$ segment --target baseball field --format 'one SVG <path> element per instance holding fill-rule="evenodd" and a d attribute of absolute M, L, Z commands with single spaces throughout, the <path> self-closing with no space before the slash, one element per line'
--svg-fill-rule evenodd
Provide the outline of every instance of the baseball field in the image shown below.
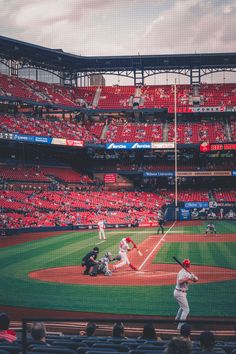
<path fill-rule="evenodd" d="M 191 271 L 199 277 L 199 283 L 191 284 L 188 294 L 191 316 L 208 317 L 236 317 L 236 308 L 235 304 L 236 292 L 236 221 L 215 221 L 217 235 L 204 235 L 207 222 L 199 221 L 184 223 L 177 223 L 166 225 L 164 235 L 156 235 L 156 229 L 120 229 L 106 230 L 107 241 L 99 241 L 97 231 L 76 231 L 53 233 L 23 234 L 0 240 L 0 260 L 1 264 L 0 281 L 0 306 L 12 313 L 20 309 L 27 316 L 35 310 L 42 314 L 46 310 L 54 311 L 59 310 L 60 314 L 84 312 L 99 314 L 106 314 L 152 316 L 174 316 L 178 307 L 173 297 L 176 276 L 181 267 L 172 259 L 173 255 L 180 259 L 189 258 L 192 264 Z M 114 256 L 118 253 L 119 241 L 126 236 L 130 236 L 138 246 L 143 255 L 139 255 L 135 248 L 129 254 L 129 258 L 139 271 L 134 271 L 125 265 L 110 276 L 99 275 L 95 277 L 85 276 L 81 264 L 82 257 L 95 246 L 99 246 L 101 258 L 108 250 Z"/>

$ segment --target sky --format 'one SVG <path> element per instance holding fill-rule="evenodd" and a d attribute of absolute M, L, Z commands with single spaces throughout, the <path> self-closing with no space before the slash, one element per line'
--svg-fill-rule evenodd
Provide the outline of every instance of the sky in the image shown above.
<path fill-rule="evenodd" d="M 113 55 L 127 55 L 172 54 L 218 52 L 236 52 L 236 0 L 0 0 L 0 35 L 56 49 L 62 49 L 67 52 L 86 56 Z"/>

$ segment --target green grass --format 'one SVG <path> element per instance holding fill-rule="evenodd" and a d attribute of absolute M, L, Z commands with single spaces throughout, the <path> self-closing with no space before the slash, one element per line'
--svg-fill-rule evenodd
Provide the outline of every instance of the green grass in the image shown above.
<path fill-rule="evenodd" d="M 201 265 L 213 266 L 236 269 L 236 243 L 232 242 L 208 242 L 204 243 L 198 242 L 176 242 L 172 243 L 165 243 L 160 250 L 156 256 L 153 263 L 174 263 L 172 256 L 174 255 L 181 260 L 185 258 L 190 258 L 192 264 Z"/>
<path fill-rule="evenodd" d="M 192 225 L 185 226 L 175 226 L 171 231 L 171 233 L 175 233 L 192 234 L 204 234 L 206 229 L 206 227 L 209 223 L 209 221 L 199 221 L 199 225 L 190 226 Z M 227 233 L 232 234 L 236 233 L 236 222 L 234 221 L 217 221 L 219 220 L 213 221 L 213 222 L 216 228 L 217 234 L 223 234 Z"/>
<path fill-rule="evenodd" d="M 28 278 L 28 273 L 37 269 L 75 265 L 79 265 L 83 256 L 99 242 L 96 230 L 86 232 L 71 232 L 60 235 L 0 249 L 0 259 L 1 265 L 0 280 L 1 284 L 0 291 L 0 305 L 74 311 L 99 312 L 121 314 L 154 315 L 174 316 L 177 306 L 173 298 L 173 286 L 132 286 L 127 287 L 74 285 L 44 282 Z M 197 243 L 171 243 L 165 244 L 158 254 L 156 261 L 169 263 L 172 256 L 175 255 L 181 259 L 188 255 L 192 262 L 197 264 L 216 265 L 236 269 L 235 257 L 236 251 L 236 243 Z M 191 287 L 189 295 L 192 315 L 211 316 L 236 316 L 235 301 L 236 280 L 219 283 L 199 284 L 194 285 L 193 292 Z M 113 230 L 107 231 L 108 237 L 107 241 L 99 245 L 101 256 L 108 250 L 115 254 L 118 250 L 118 244 L 121 238 L 130 234 L 137 244 L 157 231 L 153 229 L 132 230 Z M 216 225 L 217 231 L 229 233 L 233 228 L 231 222 L 223 222 Z M 195 227 L 178 228 L 184 233 L 198 232 Z M 199 228 L 200 233 L 204 232 L 205 226 L 203 223 Z"/>

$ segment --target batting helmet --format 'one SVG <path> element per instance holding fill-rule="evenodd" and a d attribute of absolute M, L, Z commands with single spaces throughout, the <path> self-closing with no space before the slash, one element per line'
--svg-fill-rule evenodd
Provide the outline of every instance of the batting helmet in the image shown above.
<path fill-rule="evenodd" d="M 191 264 L 189 259 L 185 259 L 182 263 L 183 266 L 187 268 L 188 266 L 189 268 Z"/>
<path fill-rule="evenodd" d="M 131 239 L 130 237 L 129 237 L 127 237 L 126 240 L 128 243 L 133 241 Z"/>

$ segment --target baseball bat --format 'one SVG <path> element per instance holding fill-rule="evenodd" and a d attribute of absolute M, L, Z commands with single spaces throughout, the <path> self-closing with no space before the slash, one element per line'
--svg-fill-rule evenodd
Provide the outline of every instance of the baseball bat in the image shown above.
<path fill-rule="evenodd" d="M 177 257 L 173 256 L 172 258 L 183 268 L 190 274 L 193 274 L 188 270 L 183 266 L 183 265 L 178 259 Z"/>
<path fill-rule="evenodd" d="M 142 252 L 138 249 L 137 250 L 139 255 L 142 256 L 143 256 Z"/>

